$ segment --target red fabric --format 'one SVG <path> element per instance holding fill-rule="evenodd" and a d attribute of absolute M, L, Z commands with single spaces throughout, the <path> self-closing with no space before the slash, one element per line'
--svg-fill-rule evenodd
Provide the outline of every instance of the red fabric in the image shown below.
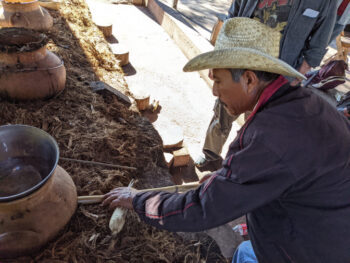
<path fill-rule="evenodd" d="M 337 15 L 339 16 L 343 15 L 344 12 L 348 5 L 350 1 L 348 0 L 343 0 L 343 1 L 339 7 L 337 11 Z"/>
<path fill-rule="evenodd" d="M 249 124 L 249 123 L 253 117 L 259 109 L 262 106 L 269 100 L 274 93 L 278 91 L 278 89 L 287 83 L 288 83 L 288 80 L 281 75 L 274 81 L 265 88 L 260 97 L 257 104 L 252 112 L 249 116 L 243 128 L 243 130 L 240 136 L 240 142 L 241 150 L 243 147 L 243 136 L 245 131 Z"/>
<path fill-rule="evenodd" d="M 252 113 L 250 115 L 248 119 L 248 121 L 253 117 L 261 106 L 265 104 L 268 100 L 277 90 L 288 82 L 288 80 L 281 75 L 281 76 L 274 81 L 265 88 L 260 97 L 257 104 L 254 109 Z"/>

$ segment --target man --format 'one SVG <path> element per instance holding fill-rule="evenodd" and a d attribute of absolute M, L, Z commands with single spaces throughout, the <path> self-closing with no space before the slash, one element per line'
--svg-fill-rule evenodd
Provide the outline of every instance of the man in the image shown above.
<path fill-rule="evenodd" d="M 257 21 L 247 18 L 233 18 L 226 21 L 219 35 L 214 50 L 195 57 L 185 65 L 184 71 L 212 69 L 214 81 L 213 94 L 219 98 L 229 114 L 234 115 L 253 110 L 251 114 L 231 145 L 221 168 L 210 175 L 199 188 L 182 194 L 161 192 L 138 193 L 136 189 L 118 188 L 105 195 L 104 205 L 108 205 L 112 208 L 120 206 L 135 210 L 141 219 L 153 226 L 171 231 L 200 231 L 216 227 L 246 214 L 250 239 L 255 253 L 250 258 L 256 257 L 259 263 L 306 262 L 326 262 L 339 263 L 350 262 L 350 124 L 338 111 L 309 90 L 291 86 L 283 76 L 302 78 L 301 74 L 278 58 L 280 33 Z"/>
<path fill-rule="evenodd" d="M 338 0 L 338 4 L 339 6 L 337 10 L 337 17 L 335 25 L 331 36 L 330 41 L 331 42 L 342 32 L 347 24 L 350 23 L 350 0 Z"/>
<path fill-rule="evenodd" d="M 313 67 L 318 67 L 325 53 L 334 26 L 336 15 L 337 1 L 331 0 L 318 0 L 320 1 L 309 0 L 235 0 L 230 7 L 228 17 L 250 17 L 256 19 L 265 24 L 280 31 L 283 36 L 280 43 L 280 58 L 304 75 L 307 72 Z M 232 122 L 238 118 L 238 116 L 231 116 L 227 114 L 219 100 L 217 100 L 214 109 L 214 115 L 209 125 L 203 147 L 203 154 L 195 159 L 196 166 L 204 169 L 210 167 L 210 163 L 214 164 L 214 168 L 221 164 L 221 158 L 220 154 L 230 132 L 232 127 Z M 300 80 L 290 78 L 292 85 L 297 85 Z"/>

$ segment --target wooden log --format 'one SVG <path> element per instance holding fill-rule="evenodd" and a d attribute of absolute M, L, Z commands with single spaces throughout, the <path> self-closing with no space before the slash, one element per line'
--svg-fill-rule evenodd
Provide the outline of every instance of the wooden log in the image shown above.
<path fill-rule="evenodd" d="M 134 98 L 136 103 L 137 109 L 138 107 L 139 111 L 142 111 L 148 109 L 150 100 L 150 95 L 135 95 L 134 93 Z"/>
<path fill-rule="evenodd" d="M 96 24 L 96 25 L 100 30 L 106 38 L 112 36 L 112 28 L 113 24 L 109 21 L 100 19 L 93 22 Z"/>
<path fill-rule="evenodd" d="M 130 85 L 129 88 L 130 91 L 133 95 L 133 97 L 135 100 L 137 108 L 141 111 L 145 110 L 149 108 L 150 98 L 150 94 L 146 89 L 146 87 L 140 86 L 136 86 Z"/>
<path fill-rule="evenodd" d="M 162 139 L 163 143 L 163 148 L 166 149 L 182 147 L 183 142 L 184 138 L 183 131 L 181 127 L 175 124 L 160 114 L 159 116 L 158 114 L 158 118 L 153 124 L 153 125 L 158 132 Z"/>
<path fill-rule="evenodd" d="M 164 153 L 164 157 L 168 167 L 170 168 L 172 165 L 174 160 L 174 156 L 170 153 Z"/>
<path fill-rule="evenodd" d="M 144 1 L 142 0 L 132 0 L 132 4 L 135 5 L 140 6 L 144 6 Z"/>
<path fill-rule="evenodd" d="M 149 95 L 148 97 L 135 98 L 136 104 L 138 109 L 141 111 L 148 109 L 150 99 Z"/>
<path fill-rule="evenodd" d="M 177 9 L 178 0 L 173 0 L 172 5 L 173 8 L 176 9 Z"/>
<path fill-rule="evenodd" d="M 173 166 L 176 167 L 183 166 L 187 166 L 189 164 L 190 160 L 190 155 L 186 147 L 184 147 L 180 149 L 172 152 L 174 157 Z"/>
<path fill-rule="evenodd" d="M 214 46 L 216 42 L 217 37 L 222 27 L 224 19 L 222 16 L 218 16 L 217 19 L 217 21 L 213 27 L 210 39 L 210 43 Z"/>
<path fill-rule="evenodd" d="M 110 44 L 110 47 L 114 55 L 119 61 L 119 65 L 122 66 L 127 65 L 129 62 L 129 53 L 128 49 L 124 46 L 120 44 Z"/>

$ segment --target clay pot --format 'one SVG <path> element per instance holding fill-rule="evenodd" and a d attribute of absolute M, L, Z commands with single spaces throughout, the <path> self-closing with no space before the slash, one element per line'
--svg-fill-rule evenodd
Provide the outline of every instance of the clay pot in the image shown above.
<path fill-rule="evenodd" d="M 28 29 L 20 28 L 4 28 L 0 30 L 0 97 L 7 98 L 14 100 L 25 100 L 44 99 L 52 97 L 60 92 L 64 89 L 66 80 L 66 71 L 62 60 L 53 53 L 47 50 L 45 46 L 48 41 L 46 35 Z"/>
<path fill-rule="evenodd" d="M 36 173 L 23 173 L 15 178 L 12 183 L 17 182 L 23 187 L 20 192 L 4 196 L 3 193 L 9 190 L 8 185 L 3 185 L 2 182 L 7 177 L 0 173 L 0 258 L 12 258 L 33 253 L 39 249 L 58 234 L 58 233 L 68 222 L 76 209 L 77 203 L 77 195 L 75 186 L 71 178 L 64 169 L 57 165 L 59 153 L 57 145 L 53 138 L 43 131 L 33 127 L 21 125 L 9 125 L 0 127 L 0 140 L 4 143 L 0 148 L 0 164 L 5 168 L 9 159 L 15 166 L 15 168 L 10 169 L 12 173 L 7 176 L 12 176 L 13 172 L 20 170 L 24 171 L 26 167 L 31 166 L 38 171 L 42 177 L 37 184 L 32 185 L 33 180 L 28 179 Z M 22 160 L 18 166 L 18 160 Z"/>
<path fill-rule="evenodd" d="M 19 1 L 14 1 L 2 1 L 3 8 L 3 12 L 0 16 L 0 27 L 20 27 L 32 29 L 40 31 L 46 31 L 50 29 L 53 25 L 53 19 L 47 10 L 39 5 L 39 2 L 36 0 L 30 2 L 28 1 L 23 2 Z"/>

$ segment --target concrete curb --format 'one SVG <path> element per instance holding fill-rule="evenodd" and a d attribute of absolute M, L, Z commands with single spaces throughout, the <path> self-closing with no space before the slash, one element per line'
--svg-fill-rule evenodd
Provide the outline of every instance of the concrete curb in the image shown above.
<path fill-rule="evenodd" d="M 174 41 L 187 58 L 190 59 L 202 53 L 207 52 L 213 50 L 213 46 L 196 31 L 193 28 L 186 18 L 177 11 L 170 7 L 162 3 L 157 0 L 146 0 L 145 5 L 154 16 L 156 20 L 163 28 Z M 200 75 L 211 89 L 213 81 L 209 79 L 208 74 L 208 70 L 199 71 Z"/>
<path fill-rule="evenodd" d="M 195 31 L 191 25 L 183 15 L 174 9 L 162 3 L 157 0 L 145 0 L 144 4 L 154 16 L 156 20 L 163 28 L 174 41 L 188 59 L 190 59 L 199 54 L 213 50 L 213 47 L 208 40 L 204 39 L 197 31 Z M 200 76 L 206 83 L 212 89 L 213 81 L 209 79 L 208 74 L 208 70 L 199 71 Z M 238 117 L 236 121 L 241 127 L 245 123 L 244 114 L 242 114 Z"/>

